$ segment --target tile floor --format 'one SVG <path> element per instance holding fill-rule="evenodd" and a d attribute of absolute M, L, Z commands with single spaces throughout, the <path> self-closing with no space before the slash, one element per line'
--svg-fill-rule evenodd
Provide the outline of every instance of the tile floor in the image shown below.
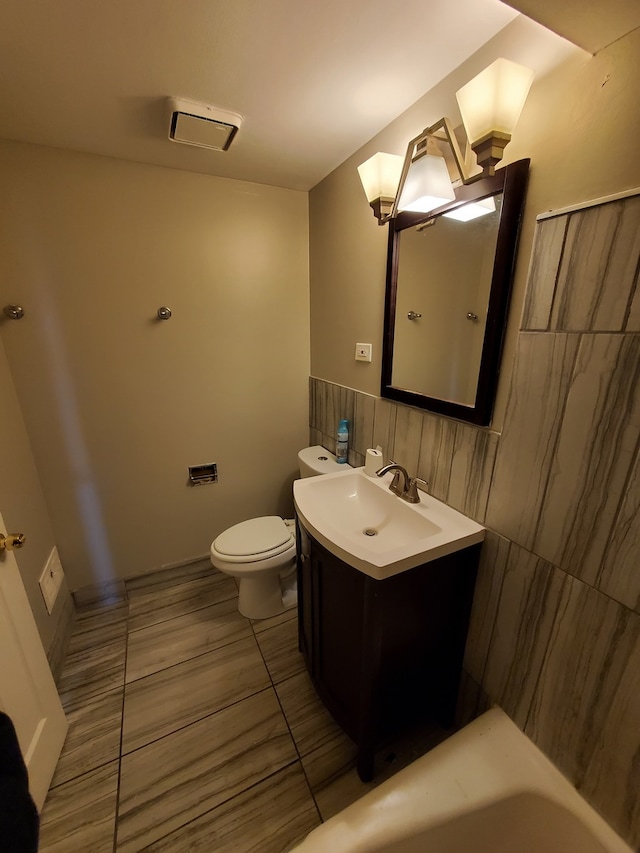
<path fill-rule="evenodd" d="M 237 612 L 237 591 L 234 580 L 212 570 L 208 560 L 127 581 L 111 603 L 87 603 L 80 606 L 58 688 L 71 727 L 41 817 L 41 853 L 164 851 L 193 851 L 285 853 L 311 830 L 432 746 L 447 734 L 430 726 L 389 745 L 376 756 L 376 780 L 367 785 L 360 782 L 354 769 L 355 747 L 334 722 L 314 692 L 297 647 L 296 609 L 275 618 L 252 623 Z"/>

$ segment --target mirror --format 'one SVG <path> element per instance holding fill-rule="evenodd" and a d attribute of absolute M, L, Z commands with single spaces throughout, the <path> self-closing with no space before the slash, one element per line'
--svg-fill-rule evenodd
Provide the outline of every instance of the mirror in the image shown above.
<path fill-rule="evenodd" d="M 456 200 L 428 214 L 402 213 L 390 221 L 381 396 L 482 425 L 490 424 L 524 200 L 529 161 L 522 160 L 498 170 L 495 175 L 456 188 Z M 470 212 L 472 203 L 482 215 L 468 221 L 450 217 Z"/>

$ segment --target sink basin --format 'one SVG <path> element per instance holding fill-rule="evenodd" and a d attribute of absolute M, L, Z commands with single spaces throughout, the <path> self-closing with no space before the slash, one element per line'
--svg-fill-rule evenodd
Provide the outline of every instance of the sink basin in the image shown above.
<path fill-rule="evenodd" d="M 363 467 L 321 476 L 294 481 L 294 502 L 302 525 L 325 548 L 351 566 L 376 579 L 383 579 L 482 541 L 485 531 L 483 527 L 435 498 L 423 493 L 419 504 L 410 504 L 391 493 L 388 488 L 392 478 L 391 472 L 382 478 L 366 476 Z"/>

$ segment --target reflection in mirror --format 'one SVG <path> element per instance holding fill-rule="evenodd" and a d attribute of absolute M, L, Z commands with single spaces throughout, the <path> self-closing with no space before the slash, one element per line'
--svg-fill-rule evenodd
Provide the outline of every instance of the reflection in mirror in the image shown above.
<path fill-rule="evenodd" d="M 521 160 L 496 171 L 495 175 L 455 188 L 456 200 L 428 214 L 402 213 L 390 222 L 381 396 L 486 426 L 491 420 L 524 199 L 529 160 Z"/>
<path fill-rule="evenodd" d="M 392 385 L 401 388 L 409 388 L 421 394 L 470 406 L 475 402 L 500 216 L 502 194 L 488 199 L 494 202 L 494 211 L 484 209 L 485 215 L 466 221 L 442 216 L 399 233 L 396 309 Z"/>

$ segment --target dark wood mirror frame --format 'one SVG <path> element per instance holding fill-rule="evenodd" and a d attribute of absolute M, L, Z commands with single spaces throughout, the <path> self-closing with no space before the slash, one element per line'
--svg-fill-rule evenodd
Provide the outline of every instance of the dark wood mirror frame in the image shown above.
<path fill-rule="evenodd" d="M 523 159 L 497 170 L 494 176 L 477 180 L 473 183 L 455 188 L 456 200 L 427 214 L 403 212 L 389 222 L 389 228 L 382 367 L 381 396 L 393 400 L 480 425 L 490 425 L 498 379 L 503 342 L 516 258 L 516 252 L 522 217 L 530 160 Z M 503 195 L 480 366 L 475 404 L 470 406 L 429 396 L 392 385 L 393 356 L 400 232 L 441 215 L 463 202 L 479 200 L 502 192 Z"/>

